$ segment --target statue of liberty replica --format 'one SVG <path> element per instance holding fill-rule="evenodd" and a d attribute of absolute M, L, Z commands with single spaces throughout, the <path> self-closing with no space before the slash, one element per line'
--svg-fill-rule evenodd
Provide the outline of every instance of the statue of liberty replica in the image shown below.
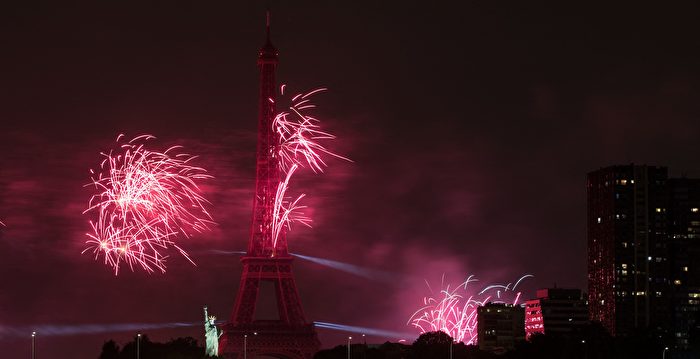
<path fill-rule="evenodd" d="M 204 321 L 205 331 L 206 345 L 205 354 L 208 356 L 218 356 L 218 346 L 219 338 L 223 333 L 223 331 L 218 329 L 215 324 L 216 316 L 209 316 L 207 310 L 207 306 L 204 306 L 204 315 L 205 323 Z"/>

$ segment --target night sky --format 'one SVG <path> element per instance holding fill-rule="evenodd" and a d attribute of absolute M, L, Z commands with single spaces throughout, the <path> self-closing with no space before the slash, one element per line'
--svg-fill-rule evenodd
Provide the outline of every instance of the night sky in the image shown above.
<path fill-rule="evenodd" d="M 314 98 L 324 127 L 339 137 L 327 147 L 355 160 L 351 163 L 331 159 L 325 175 L 299 174 L 293 190 L 305 194 L 314 228 L 295 227 L 288 235 L 291 252 L 349 263 L 390 274 L 373 280 L 296 259 L 295 272 L 307 319 L 414 333 L 405 323 L 429 292 L 425 280 L 438 287 L 442 276 L 456 285 L 472 273 L 484 282 L 508 283 L 527 273 L 536 276 L 525 283 L 523 297 L 532 297 L 535 289 L 554 285 L 586 289 L 585 174 L 606 165 L 631 163 L 669 166 L 671 175 L 699 177 L 700 89 L 699 9 L 688 4 L 580 5 L 518 3 L 323 1 L 272 2 L 272 39 L 280 54 L 277 79 L 293 92 L 328 86 L 329 91 Z M 220 1 L 158 3 L 93 1 L 74 3 L 0 5 L 0 219 L 7 227 L 0 227 L 0 353 L 7 358 L 28 357 L 31 328 L 42 324 L 70 328 L 83 324 L 200 322 L 204 304 L 223 321 L 230 316 L 242 269 L 237 256 L 213 252 L 245 250 L 249 236 L 254 183 L 258 83 L 257 52 L 264 41 L 264 3 Z M 123 271 L 118 275 L 90 254 L 81 255 L 90 217 L 82 214 L 92 193 L 88 169 L 96 167 L 119 135 L 155 134 L 154 149 L 181 143 L 214 177 L 202 187 L 217 225 L 213 230 L 178 243 L 190 253 L 197 267 L 171 251 L 166 274 Z M 57 336 L 39 334 L 38 351 L 53 358 L 96 358 L 104 341 L 112 337 L 122 345 L 135 331 Z M 143 331 L 156 341 L 191 335 L 203 342 L 203 327 Z M 346 333 L 319 331 L 325 348 L 339 344 Z M 388 338 L 370 337 L 368 341 L 383 342 Z"/>

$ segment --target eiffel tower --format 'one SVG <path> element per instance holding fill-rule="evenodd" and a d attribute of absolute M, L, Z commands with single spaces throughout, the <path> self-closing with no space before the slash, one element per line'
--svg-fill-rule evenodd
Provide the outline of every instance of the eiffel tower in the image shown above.
<path fill-rule="evenodd" d="M 280 181 L 280 168 L 276 148 L 279 143 L 278 135 L 272 128 L 275 114 L 275 72 L 278 61 L 278 51 L 272 44 L 270 38 L 270 19 L 268 11 L 267 20 L 266 42 L 259 52 L 257 63 L 260 75 L 256 184 L 250 239 L 246 255 L 241 259 L 243 270 L 241 280 L 232 315 L 228 324 L 223 326 L 224 333 L 220 339 L 220 356 L 227 359 L 266 357 L 294 359 L 311 359 L 321 346 L 312 323 L 306 321 L 292 271 L 292 258 L 288 252 L 286 237 L 284 231 L 279 234 L 275 244 L 272 231 L 273 210 L 277 187 Z M 261 285 L 266 282 L 274 287 L 279 320 L 259 320 L 255 318 L 255 311 Z"/>

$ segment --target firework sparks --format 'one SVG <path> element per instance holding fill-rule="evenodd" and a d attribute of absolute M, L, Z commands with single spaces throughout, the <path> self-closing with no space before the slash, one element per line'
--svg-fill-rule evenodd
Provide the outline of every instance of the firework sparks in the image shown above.
<path fill-rule="evenodd" d="M 289 181 L 299 165 L 294 164 L 287 173 L 285 180 L 279 183 L 275 199 L 272 227 L 273 243 L 273 248 L 276 248 L 277 242 L 281 231 L 285 228 L 290 229 L 293 222 L 300 223 L 310 227 L 311 219 L 298 210 L 306 208 L 306 206 L 299 205 L 299 201 L 306 195 L 301 193 L 294 201 L 289 201 L 286 196 L 286 192 L 288 188 Z"/>
<path fill-rule="evenodd" d="M 288 109 L 277 114 L 273 122 L 273 129 L 278 133 L 280 141 L 278 151 L 281 169 L 286 172 L 295 164 L 301 166 L 305 163 L 315 172 L 322 172 L 327 165 L 322 156 L 327 155 L 352 162 L 347 158 L 334 153 L 325 148 L 320 141 L 332 140 L 337 137 L 320 129 L 319 120 L 306 113 L 307 110 L 317 108 L 311 101 L 311 97 L 316 94 L 325 91 L 325 88 L 319 88 L 304 94 L 298 94 L 294 96 Z M 281 92 L 284 96 L 284 84 L 281 88 Z"/>
<path fill-rule="evenodd" d="M 444 277 L 438 297 L 424 297 L 423 306 L 412 315 L 407 324 L 417 328 L 422 333 L 433 331 L 443 331 L 459 342 L 463 342 L 468 345 L 476 344 L 477 338 L 477 308 L 487 303 L 504 303 L 517 305 L 521 295 L 517 290 L 518 285 L 525 279 L 533 275 L 525 275 L 515 282 L 504 285 L 489 285 L 485 287 L 476 294 L 472 294 L 470 285 L 478 281 L 472 274 L 463 283 L 453 288 L 444 285 Z"/>
<path fill-rule="evenodd" d="M 157 269 L 165 273 L 165 255 L 160 253 L 172 247 L 193 263 L 185 251 L 174 242 L 178 234 L 188 238 L 195 232 L 207 230 L 214 222 L 205 207 L 208 203 L 200 193 L 197 182 L 211 177 L 204 169 L 190 164 L 196 157 L 180 152 L 181 146 L 173 146 L 162 152 L 148 151 L 142 143 L 155 137 L 143 134 L 120 146 L 120 152 L 101 153 L 104 158 L 97 172 L 92 170 L 92 184 L 100 192 L 92 196 L 84 213 L 96 213 L 97 219 L 90 222 L 93 232 L 88 234 L 87 247 L 83 252 L 92 250 L 96 257 L 103 253 L 105 262 L 118 274 L 121 262 L 125 262 L 133 271 L 135 266 L 139 266 L 149 273 Z M 124 136 L 118 135 L 117 142 Z"/>
<path fill-rule="evenodd" d="M 279 157 L 279 167 L 285 178 L 278 185 L 273 211 L 273 221 L 272 228 L 273 248 L 275 248 L 281 233 L 287 229 L 291 229 L 291 224 L 296 222 L 310 227 L 311 219 L 299 211 L 306 207 L 299 204 L 300 200 L 305 197 L 305 193 L 300 195 L 292 202 L 286 195 L 291 178 L 297 169 L 306 165 L 315 173 L 323 172 L 323 168 L 328 166 L 323 157 L 326 155 L 352 162 L 347 158 L 330 151 L 320 142 L 335 139 L 335 136 L 320 129 L 320 121 L 305 112 L 316 107 L 311 101 L 312 96 L 327 89 L 321 88 L 302 94 L 297 94 L 291 100 L 288 110 L 282 111 L 276 115 L 273 121 L 273 130 L 277 133 L 279 141 L 275 150 Z M 285 85 L 281 85 L 280 94 L 284 95 Z"/>

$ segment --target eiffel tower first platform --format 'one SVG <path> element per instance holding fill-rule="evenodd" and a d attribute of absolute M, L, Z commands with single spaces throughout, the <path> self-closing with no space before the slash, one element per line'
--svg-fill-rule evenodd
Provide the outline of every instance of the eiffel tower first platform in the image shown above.
<path fill-rule="evenodd" d="M 256 184 L 250 239 L 246 255 L 241 260 L 243 268 L 240 285 L 232 315 L 229 322 L 223 326 L 223 334 L 220 339 L 219 348 L 220 357 L 231 359 L 266 357 L 285 359 L 311 359 L 321 346 L 312 323 L 306 321 L 292 270 L 292 258 L 288 252 L 287 242 L 284 230 L 278 235 L 276 243 L 273 239 L 272 226 L 274 203 L 281 174 L 276 147 L 279 143 L 278 134 L 273 129 L 273 122 L 275 114 L 275 72 L 278 61 L 278 53 L 270 39 L 270 20 L 268 11 L 266 44 L 260 50 L 257 62 L 260 75 Z M 269 287 L 273 285 L 279 319 L 273 320 L 257 320 L 254 315 L 261 285 L 266 282 Z"/>

